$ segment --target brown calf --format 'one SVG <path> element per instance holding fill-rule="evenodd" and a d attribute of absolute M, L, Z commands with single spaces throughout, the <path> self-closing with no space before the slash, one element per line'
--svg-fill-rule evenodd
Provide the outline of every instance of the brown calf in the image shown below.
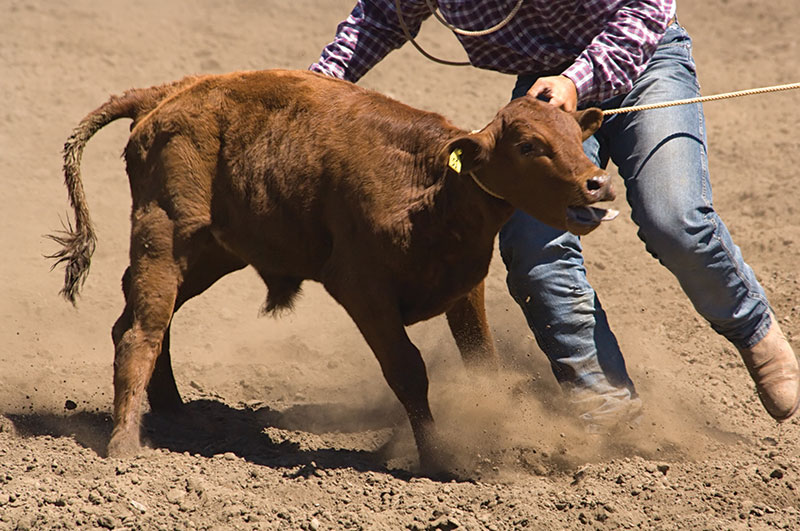
<path fill-rule="evenodd" d="M 318 280 L 349 313 L 378 359 L 385 378 L 408 413 L 423 467 L 432 472 L 443 469 L 427 395 L 428 382 L 422 356 L 406 335 L 405 326 L 444 313 L 467 365 L 494 365 L 496 361 L 483 304 L 483 287 L 498 230 L 517 207 L 553 226 L 583 234 L 595 228 L 608 213 L 586 205 L 613 198 L 607 175 L 584 157 L 580 142 L 598 128 L 603 116 L 594 108 L 572 116 L 531 97 L 510 102 L 482 131 L 467 134 L 436 114 L 418 110 L 352 84 L 307 72 L 276 70 L 191 78 L 158 87 L 133 90 L 111 99 L 84 119 L 65 145 L 65 178 L 77 226 L 54 238 L 65 247 L 53 257 L 67 265 L 63 294 L 72 302 L 87 274 L 95 239 L 79 174 L 80 157 L 87 140 L 103 126 L 123 116 L 134 120 L 125 155 L 133 200 L 129 266 L 123 278 L 126 307 L 112 330 L 115 347 L 114 378 L 114 427 L 107 453 L 112 456 L 130 455 L 139 448 L 140 409 L 146 389 L 153 409 L 163 411 L 181 405 L 169 358 L 169 325 L 175 310 L 228 273 L 252 264 L 267 285 L 266 311 L 289 307 L 303 280 Z"/>

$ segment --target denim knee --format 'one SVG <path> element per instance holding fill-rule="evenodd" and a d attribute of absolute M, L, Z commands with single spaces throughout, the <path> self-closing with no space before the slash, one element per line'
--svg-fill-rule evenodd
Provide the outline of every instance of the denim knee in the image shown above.
<path fill-rule="evenodd" d="M 526 292 L 533 288 L 544 289 L 554 276 L 564 277 L 566 271 L 575 271 L 568 276 L 574 277 L 570 283 L 574 289 L 581 289 L 585 276 L 580 241 L 577 236 L 550 227 L 518 210 L 501 230 L 499 240 L 500 252 L 508 272 L 508 282 L 511 293 L 520 303 L 533 294 Z M 583 291 L 594 292 L 588 284 Z"/>
<path fill-rule="evenodd" d="M 672 205 L 667 202 L 658 205 L 658 211 L 642 213 L 633 219 L 638 226 L 637 236 L 645 243 L 647 251 L 673 272 L 688 268 L 701 267 L 707 263 L 706 251 L 717 245 L 718 241 L 715 236 L 718 218 L 711 207 L 689 208 L 682 204 Z"/>

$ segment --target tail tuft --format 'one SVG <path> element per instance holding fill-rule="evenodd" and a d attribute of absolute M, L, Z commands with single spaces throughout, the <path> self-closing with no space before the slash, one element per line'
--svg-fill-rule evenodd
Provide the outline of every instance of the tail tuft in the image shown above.
<path fill-rule="evenodd" d="M 76 230 L 68 220 L 64 230 L 56 233 L 47 235 L 47 237 L 62 246 L 61 250 L 45 257 L 56 261 L 52 265 L 51 270 L 65 262 L 65 278 L 63 287 L 59 293 L 75 306 L 78 292 L 83 285 L 88 275 L 92 257 L 96 244 L 96 237 L 93 230 Z"/>
<path fill-rule="evenodd" d="M 63 164 L 64 179 L 70 203 L 74 210 L 75 228 L 68 220 L 63 230 L 47 236 L 62 246 L 61 250 L 46 257 L 55 260 L 53 268 L 65 263 L 65 283 L 60 293 L 75 305 L 77 295 L 88 275 L 92 255 L 95 249 L 96 237 L 91 221 L 80 173 L 80 164 L 85 146 L 94 134 L 106 125 L 120 118 L 131 118 L 135 123 L 154 109 L 166 98 L 195 83 L 200 77 L 190 76 L 179 81 L 145 89 L 133 89 L 126 92 L 121 96 L 112 96 L 109 100 L 86 116 L 73 131 L 65 143 L 63 154 Z"/>

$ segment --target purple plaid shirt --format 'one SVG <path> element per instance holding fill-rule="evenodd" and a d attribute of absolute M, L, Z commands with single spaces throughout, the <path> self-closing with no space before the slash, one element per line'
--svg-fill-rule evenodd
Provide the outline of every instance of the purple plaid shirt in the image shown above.
<path fill-rule="evenodd" d="M 511 74 L 561 73 L 574 81 L 580 102 L 599 101 L 629 91 L 654 51 L 676 9 L 676 0 L 526 0 L 509 24 L 494 33 L 479 37 L 458 35 L 472 65 Z M 323 49 L 320 59 L 309 69 L 335 77 L 356 81 L 393 49 L 399 48 L 406 40 L 398 21 L 394 0 L 359 0 L 349 17 L 339 25 L 335 39 Z M 438 5 L 443 17 L 454 26 L 468 30 L 483 30 L 500 22 L 516 4 L 516 0 L 438 0 Z M 421 24 L 431 13 L 424 0 L 402 0 L 402 8 L 405 21 L 413 36 L 417 34 Z"/>

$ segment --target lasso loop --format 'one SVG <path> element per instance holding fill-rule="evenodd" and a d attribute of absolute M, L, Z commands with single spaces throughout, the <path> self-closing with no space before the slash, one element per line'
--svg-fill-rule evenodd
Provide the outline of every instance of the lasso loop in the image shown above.
<path fill-rule="evenodd" d="M 497 31 L 507 25 L 518 12 L 522 4 L 523 0 L 517 0 L 516 4 L 505 18 L 496 25 L 484 30 L 465 30 L 454 26 L 450 24 L 437 12 L 437 8 L 432 4 L 431 0 L 426 0 L 426 4 L 436 19 L 440 21 L 443 25 L 452 31 L 457 34 L 468 36 L 483 36 Z M 453 66 L 472 66 L 469 61 L 463 62 L 459 62 L 440 59 L 428 53 L 416 42 L 406 24 L 402 12 L 400 0 L 395 0 L 395 5 L 399 22 L 402 30 L 407 40 L 424 56 L 430 60 L 444 65 Z"/>
<path fill-rule="evenodd" d="M 496 25 L 484 30 L 465 30 L 454 26 L 447 22 L 437 11 L 437 7 L 433 5 L 431 0 L 426 0 L 427 5 L 437 20 L 454 33 L 466 36 L 484 36 L 495 32 L 507 25 L 509 23 L 519 10 L 522 4 L 523 0 L 518 0 L 516 4 L 505 18 Z"/>
<path fill-rule="evenodd" d="M 603 116 L 628 113 L 638 111 L 664 108 L 674 106 L 706 102 L 752 95 L 796 89 L 800 88 L 800 83 L 786 84 L 738 91 L 708 96 L 651 104 L 634 106 L 603 110 Z M 518 12 L 524 0 L 519 0 L 505 18 L 496 25 L 484 30 L 465 30 L 456 27 L 447 22 L 437 11 L 437 7 L 430 0 L 426 0 L 426 4 L 436 19 L 453 32 L 464 36 L 482 36 L 495 32 L 507 25 Z M 402 13 L 401 0 L 395 0 L 395 5 L 400 26 L 406 38 L 422 55 L 431 60 L 438 63 L 451 66 L 471 66 L 470 62 L 459 62 L 444 60 L 433 56 L 424 50 L 415 40 L 406 24 Z"/>

